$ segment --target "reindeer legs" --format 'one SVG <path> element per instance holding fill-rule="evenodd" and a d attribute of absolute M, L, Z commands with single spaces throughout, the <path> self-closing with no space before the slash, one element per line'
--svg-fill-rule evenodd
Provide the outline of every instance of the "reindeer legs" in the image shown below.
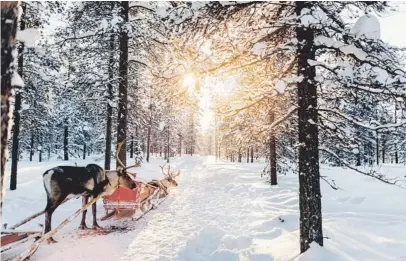
<path fill-rule="evenodd" d="M 55 210 L 63 201 L 66 197 L 66 195 L 58 194 L 59 195 L 55 195 L 55 197 L 51 197 L 50 195 L 47 195 L 47 205 L 45 209 L 45 223 L 44 234 L 48 233 L 51 229 L 52 217 L 52 215 Z M 56 241 L 51 237 L 46 241 L 49 243 L 56 243 Z"/>
<path fill-rule="evenodd" d="M 102 230 L 103 228 L 98 225 L 96 218 L 96 211 L 97 213 L 96 205 L 96 201 L 92 206 L 92 208 L 93 222 L 92 229 L 98 230 Z"/>
<path fill-rule="evenodd" d="M 86 225 L 86 216 L 87 210 L 86 210 L 82 213 L 82 217 L 81 222 L 79 228 L 80 229 L 86 230 L 84 229 L 89 229 Z M 82 207 L 84 207 L 88 202 L 89 196 L 82 196 Z"/>

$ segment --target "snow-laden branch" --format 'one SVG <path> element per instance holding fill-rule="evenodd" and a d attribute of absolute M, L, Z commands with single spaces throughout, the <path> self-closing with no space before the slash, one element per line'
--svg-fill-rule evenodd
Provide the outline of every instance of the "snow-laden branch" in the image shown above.
<path fill-rule="evenodd" d="M 152 76 L 155 76 L 153 77 L 169 80 L 174 79 L 181 76 L 180 74 L 176 74 L 170 77 L 167 77 L 159 75 L 153 71 L 153 70 L 150 66 L 145 63 L 138 60 L 130 60 L 127 62 L 131 63 L 134 63 L 139 64 L 143 66 L 149 70 Z"/>
<path fill-rule="evenodd" d="M 296 106 L 292 106 L 287 112 L 286 114 L 280 117 L 274 121 L 273 122 L 271 125 L 267 126 L 269 128 L 272 130 L 273 129 L 281 123 L 285 121 L 287 119 L 294 113 L 298 110 L 298 107 Z"/>
<path fill-rule="evenodd" d="M 404 180 L 394 179 L 390 179 L 386 178 L 383 174 L 379 174 L 379 173 L 373 170 L 371 170 L 368 172 L 363 171 L 355 167 L 351 166 L 351 164 L 344 160 L 343 157 L 338 156 L 337 154 L 326 148 L 320 145 L 319 150 L 327 153 L 342 163 L 342 164 L 350 169 L 355 171 L 361 174 L 378 180 L 387 184 L 395 185 L 403 188 L 403 186 L 396 184 L 401 181 L 406 181 Z"/>
<path fill-rule="evenodd" d="M 346 83 L 348 82 L 343 83 L 340 81 L 344 79 L 339 78 L 335 78 L 336 82 L 338 80 L 343 86 L 374 94 L 380 94 L 390 96 L 397 98 L 406 98 L 406 93 L 405 91 L 393 90 L 389 86 L 394 86 L 395 87 L 397 83 L 395 82 L 391 84 L 387 84 L 383 86 L 386 88 L 373 88 L 371 87 L 372 83 L 364 83 L 359 81 L 355 79 L 352 79 L 352 84 Z M 337 70 L 341 67 L 330 67 L 320 62 L 310 62 L 312 67 L 313 66 L 317 66 L 322 68 L 328 71 L 337 76 L 339 75 L 338 71 Z"/>
<path fill-rule="evenodd" d="M 406 122 L 402 122 L 394 124 L 387 124 L 375 126 L 372 126 L 363 122 L 361 122 L 347 115 L 336 110 L 331 109 L 327 109 L 319 108 L 318 111 L 325 112 L 329 112 L 339 116 L 353 123 L 358 126 L 371 130 L 376 131 L 378 131 L 382 129 L 387 129 L 401 127 L 405 125 L 406 125 Z"/>

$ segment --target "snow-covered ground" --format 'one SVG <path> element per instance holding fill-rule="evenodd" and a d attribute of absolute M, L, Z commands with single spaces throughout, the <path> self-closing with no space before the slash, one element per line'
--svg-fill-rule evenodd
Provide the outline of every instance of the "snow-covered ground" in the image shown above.
<path fill-rule="evenodd" d="M 323 204 L 323 227 L 326 238 L 324 249 L 314 244 L 310 250 L 299 257 L 299 243 L 298 182 L 296 175 L 279 176 L 279 185 L 272 187 L 259 177 L 264 164 L 259 164 L 215 162 L 212 157 L 194 157 L 187 156 L 173 160 L 173 165 L 181 171 L 179 186 L 157 209 L 150 212 L 136 223 L 129 220 L 113 220 L 99 224 L 115 231 L 104 235 L 86 235 L 76 229 L 80 222 L 79 217 L 54 237 L 59 243 L 41 246 L 31 259 L 48 261 L 69 260 L 146 260 L 228 260 L 279 261 L 298 260 L 303 261 L 374 260 L 378 261 L 391 260 L 406 260 L 406 190 L 401 188 L 389 185 L 338 167 L 322 167 L 322 174 L 334 179 L 341 190 L 333 190 L 326 183 L 322 182 Z M 21 162 L 18 190 L 6 192 L 2 222 L 11 225 L 35 212 L 45 208 L 45 194 L 42 184 L 42 173 L 47 169 L 59 164 L 67 164 L 60 162 L 49 162 L 37 163 Z M 80 207 L 81 202 L 78 198 L 67 203 L 56 210 L 53 220 L 54 227 L 66 217 Z M 163 160 L 155 160 L 136 170 L 140 177 L 147 180 L 161 175 L 158 164 L 163 164 Z M 404 165 L 394 166 L 386 165 L 380 170 L 390 175 L 403 177 L 406 173 L 406 169 Z M 33 229 L 38 228 L 38 223 L 43 223 L 43 216 L 21 228 Z M 2 253 L 2 260 L 10 260 L 21 248 Z M 98 203 L 99 217 L 104 213 L 101 202 Z M 93 161 L 77 161 L 79 166 Z M 88 212 L 88 223 L 90 226 L 91 216 Z"/>

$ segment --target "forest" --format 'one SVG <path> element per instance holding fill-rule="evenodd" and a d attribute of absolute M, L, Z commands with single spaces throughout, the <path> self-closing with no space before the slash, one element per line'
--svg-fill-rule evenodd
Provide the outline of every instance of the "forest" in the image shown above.
<path fill-rule="evenodd" d="M 2 98 L 1 102 L 2 126 L 2 203 L 10 191 L 19 190 L 20 162 L 40 163 L 56 161 L 72 163 L 79 160 L 97 159 L 105 170 L 115 169 L 116 144 L 123 142 L 124 146 L 117 153 L 124 165 L 147 164 L 156 159 L 169 163 L 185 155 L 215 156 L 216 161 L 240 164 L 262 164 L 258 174 L 274 186 L 291 173 L 298 176 L 300 253 L 304 253 L 314 241 L 323 246 L 321 183 L 326 183 L 331 190 L 341 190 L 335 179 L 323 174 L 321 166 L 342 168 L 391 187 L 404 187 L 406 156 L 406 91 L 405 48 L 382 41 L 379 17 L 398 12 L 395 3 L 378 1 L 320 2 L 305 1 L 297 2 L 218 1 L 199 2 L 177 1 L 153 2 L 113 1 L 78 2 L 22 1 L 17 8 L 10 2 L 2 2 Z M 388 164 L 402 167 L 402 175 L 394 177 L 381 169 Z"/>

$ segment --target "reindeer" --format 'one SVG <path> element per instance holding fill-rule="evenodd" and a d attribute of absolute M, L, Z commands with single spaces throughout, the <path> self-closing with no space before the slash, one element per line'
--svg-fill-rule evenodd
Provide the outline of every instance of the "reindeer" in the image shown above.
<path fill-rule="evenodd" d="M 168 193 L 169 188 L 178 186 L 178 184 L 174 178 L 180 175 L 180 172 L 175 174 L 170 171 L 170 165 L 168 168 L 168 173 L 164 173 L 164 166 L 160 166 L 163 174 L 165 178 L 161 180 L 152 180 L 146 184 L 142 185 L 140 193 L 140 204 L 141 202 L 140 208 L 141 212 L 145 212 L 151 205 L 151 201 L 165 197 Z M 154 203 L 152 203 L 152 208 L 155 208 Z"/>
<path fill-rule="evenodd" d="M 154 186 L 159 188 L 159 198 L 162 198 L 168 195 L 168 190 L 172 187 L 176 187 L 179 185 L 178 184 L 175 179 L 177 177 L 180 175 L 180 171 L 177 173 L 171 172 L 170 167 L 169 165 L 168 170 L 167 174 L 164 171 L 165 164 L 164 166 L 160 166 L 162 172 L 165 178 L 161 180 L 153 180 L 147 183 L 149 185 Z"/>
<path fill-rule="evenodd" d="M 120 186 L 128 187 L 132 190 L 136 185 L 132 178 L 127 174 L 126 170 L 135 166 L 125 167 L 118 157 L 118 154 L 124 141 L 117 145 L 116 159 L 120 166 L 115 170 L 109 170 L 105 171 L 99 166 L 95 164 L 90 164 L 85 167 L 71 166 L 60 166 L 47 170 L 43 175 L 44 186 L 47 194 L 47 204 L 45 210 L 45 219 L 44 234 L 51 230 L 51 225 L 52 215 L 56 208 L 69 199 L 73 197 L 82 196 L 82 205 L 86 205 L 90 197 L 95 197 L 101 194 L 106 195 L 110 195 Z M 101 229 L 96 220 L 96 203 L 92 204 L 93 224 L 92 229 Z M 88 229 L 85 222 L 87 209 L 82 213 L 82 218 L 79 229 Z M 52 237 L 48 239 L 48 243 L 54 243 L 56 242 Z"/>

